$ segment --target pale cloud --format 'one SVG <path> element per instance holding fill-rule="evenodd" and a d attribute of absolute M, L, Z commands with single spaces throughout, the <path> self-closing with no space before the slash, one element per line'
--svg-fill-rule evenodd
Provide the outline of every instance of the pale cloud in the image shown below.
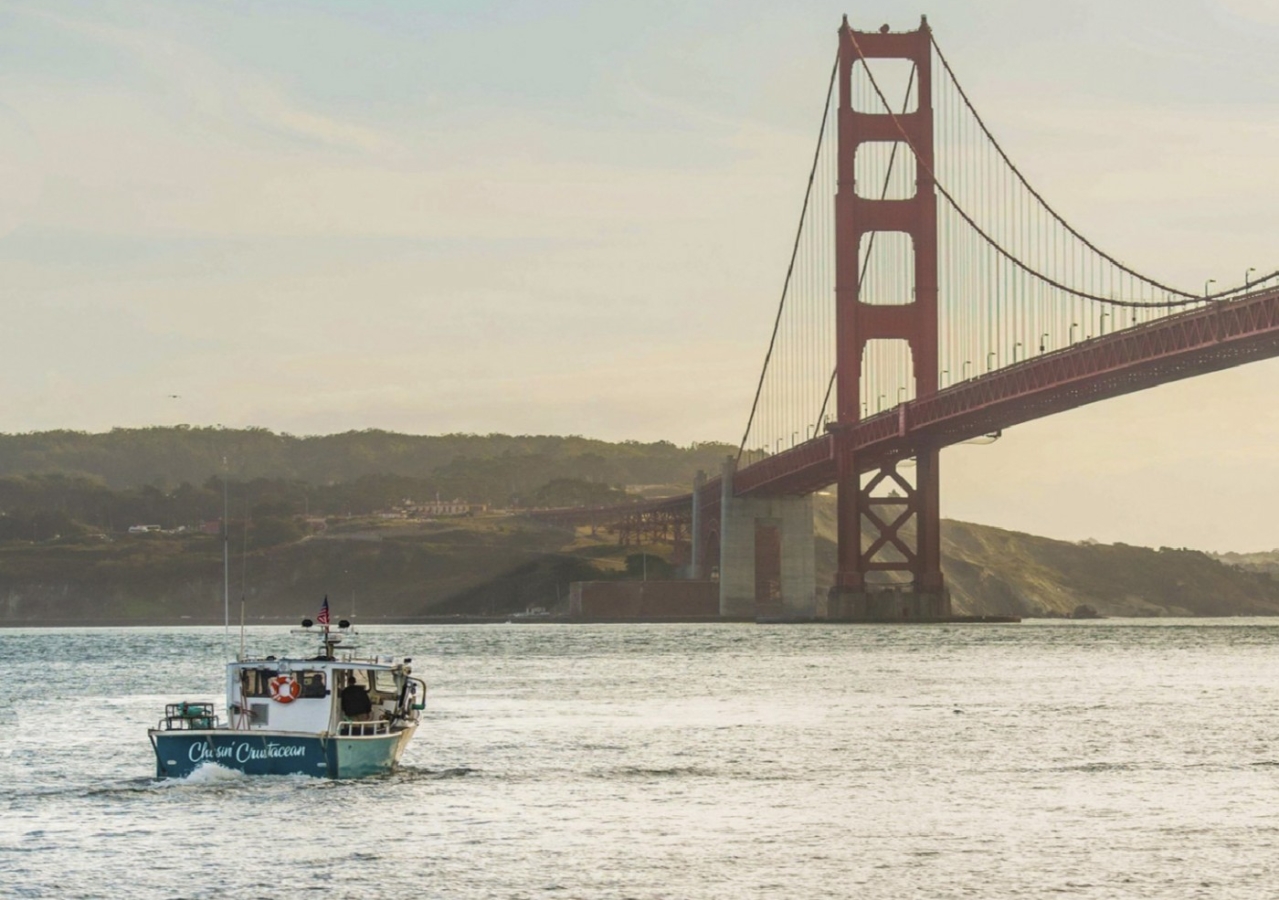
<path fill-rule="evenodd" d="M 383 157 L 396 157 L 404 150 L 391 136 L 370 127 L 329 116 L 291 100 L 283 90 L 266 79 L 229 66 L 190 43 L 181 42 L 155 29 L 114 25 L 98 19 L 74 17 L 35 7 L 16 7 L 12 10 L 113 48 L 133 61 L 147 65 L 173 95 L 181 96 L 186 112 L 224 121 L 244 118 L 255 126 L 331 146 Z"/>
<path fill-rule="evenodd" d="M 242 94 L 248 108 L 256 114 L 261 121 L 274 124 L 284 131 L 334 146 L 354 149 L 386 159 L 404 155 L 404 149 L 398 143 L 382 132 L 299 108 L 289 103 L 281 91 L 260 89 Z"/>
<path fill-rule="evenodd" d="M 1236 16 L 1253 22 L 1271 26 L 1279 26 L 1279 6 L 1271 0 L 1216 0 L 1217 4 Z"/>
<path fill-rule="evenodd" d="M 32 211 L 39 203 L 43 192 L 44 176 L 40 160 L 41 151 L 37 141 L 25 119 L 10 107 L 0 104 L 0 237 L 11 233 L 30 218 Z"/>

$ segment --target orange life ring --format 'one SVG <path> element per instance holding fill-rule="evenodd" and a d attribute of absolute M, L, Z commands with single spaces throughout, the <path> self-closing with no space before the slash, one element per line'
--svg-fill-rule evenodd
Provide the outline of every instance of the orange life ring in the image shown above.
<path fill-rule="evenodd" d="M 268 684 L 271 697 L 274 701 L 282 703 L 290 703 L 300 695 L 300 683 L 289 675 L 278 675 L 270 679 Z"/>

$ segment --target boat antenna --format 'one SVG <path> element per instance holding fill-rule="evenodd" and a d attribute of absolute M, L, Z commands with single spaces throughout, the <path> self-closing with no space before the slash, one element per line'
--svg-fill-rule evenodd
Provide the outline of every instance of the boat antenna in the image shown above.
<path fill-rule="evenodd" d="M 242 548 L 242 576 L 240 614 L 240 660 L 245 659 L 245 613 L 247 590 L 247 548 L 249 520 L 248 497 L 246 491 Z"/>
<path fill-rule="evenodd" d="M 229 468 L 226 456 L 223 456 L 224 513 L 223 517 L 224 597 L 224 654 L 230 657 L 229 604 L 229 491 L 228 482 Z"/>

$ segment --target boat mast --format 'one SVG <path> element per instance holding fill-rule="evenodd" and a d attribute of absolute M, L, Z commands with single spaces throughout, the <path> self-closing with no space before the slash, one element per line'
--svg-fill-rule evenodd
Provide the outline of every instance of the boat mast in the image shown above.
<path fill-rule="evenodd" d="M 229 502 L 228 474 L 229 469 L 225 455 L 223 459 L 224 471 L 224 508 L 223 523 L 224 553 L 224 654 L 230 657 L 229 604 L 229 522 L 228 518 Z"/>

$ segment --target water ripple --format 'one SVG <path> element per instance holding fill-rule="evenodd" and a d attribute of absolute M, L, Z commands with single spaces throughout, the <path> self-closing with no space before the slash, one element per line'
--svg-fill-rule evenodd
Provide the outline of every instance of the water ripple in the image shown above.
<path fill-rule="evenodd" d="M 167 700 L 218 698 L 220 633 L 209 629 L 0 630 L 0 683 L 17 686 L 5 708 L 0 759 L 0 895 L 33 898 L 453 898 L 829 898 L 1212 897 L 1269 897 L 1279 837 L 1275 739 L 1279 729 L 1279 621 L 1107 622 L 940 629 L 707 626 L 384 627 L 364 642 L 414 659 L 430 683 L 428 717 L 396 774 L 357 781 L 247 777 L 213 765 L 178 781 L 157 781 L 145 732 Z M 256 629 L 250 649 L 277 653 L 293 640 L 284 629 Z M 26 667 L 41 659 L 38 679 Z"/>

